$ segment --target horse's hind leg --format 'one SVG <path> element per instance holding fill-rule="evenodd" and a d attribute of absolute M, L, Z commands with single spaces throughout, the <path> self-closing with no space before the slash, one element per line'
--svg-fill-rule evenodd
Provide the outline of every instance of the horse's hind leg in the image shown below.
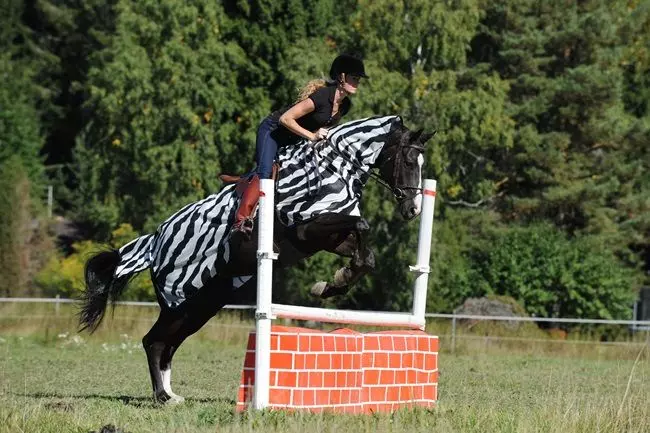
<path fill-rule="evenodd" d="M 168 403 L 180 403 L 184 401 L 184 397 L 178 395 L 173 392 L 171 386 L 171 375 L 172 359 L 174 354 L 180 345 L 181 342 L 170 343 L 166 345 L 163 351 L 160 362 L 164 393 L 161 399 L 157 398 L 158 401 L 163 400 L 167 397 L 169 397 Z"/>
<path fill-rule="evenodd" d="M 164 403 L 171 400 L 171 396 L 166 393 L 164 385 L 163 374 L 161 368 L 161 361 L 166 344 L 165 339 L 168 328 L 174 320 L 174 313 L 167 310 L 161 310 L 159 317 L 149 332 L 143 337 L 142 342 L 146 355 L 153 389 L 154 397 L 158 402 Z"/>
<path fill-rule="evenodd" d="M 198 331 L 208 320 L 214 316 L 217 312 L 225 303 L 215 306 L 207 305 L 203 308 L 183 314 L 169 329 L 170 333 L 168 337 L 165 341 L 165 345 L 161 354 L 160 363 L 162 378 L 162 382 L 165 393 L 159 400 L 163 400 L 168 396 L 171 403 L 179 403 L 184 401 L 183 397 L 179 396 L 173 392 L 171 387 L 172 359 L 177 350 L 184 341 L 191 335 Z"/>
<path fill-rule="evenodd" d="M 143 338 L 143 344 L 147 357 L 153 388 L 154 398 L 158 403 L 169 404 L 182 403 L 184 398 L 173 393 L 171 386 L 171 360 L 173 355 L 183 339 L 179 339 L 179 333 L 182 333 L 187 323 L 186 315 L 182 311 L 163 310 L 158 320 L 154 325 L 150 332 Z"/>
<path fill-rule="evenodd" d="M 186 301 L 175 310 L 165 310 L 161 312 L 161 316 L 152 329 L 143 340 L 147 354 L 155 399 L 160 403 L 180 403 L 185 399 L 175 394 L 171 387 L 171 374 L 172 360 L 176 351 L 185 339 L 196 332 L 230 300 L 231 287 L 223 285 L 216 287 L 203 287 L 194 298 Z"/>
<path fill-rule="evenodd" d="M 364 220 L 360 220 L 354 230 L 349 234 L 345 240 L 329 251 L 345 257 L 352 257 L 349 265 L 337 270 L 332 283 L 324 282 L 319 282 L 312 286 L 311 291 L 312 295 L 318 296 L 324 299 L 329 297 L 347 293 L 350 287 L 360 279 L 364 275 L 375 269 L 375 259 L 373 251 L 368 247 L 365 241 L 364 232 L 368 230 L 367 224 Z"/>

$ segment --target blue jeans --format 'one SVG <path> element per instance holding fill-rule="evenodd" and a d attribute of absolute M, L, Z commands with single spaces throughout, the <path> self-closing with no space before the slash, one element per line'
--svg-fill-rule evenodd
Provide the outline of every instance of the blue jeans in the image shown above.
<path fill-rule="evenodd" d="M 257 166 L 254 171 L 258 175 L 260 179 L 270 179 L 272 175 L 272 167 L 275 160 L 278 148 L 278 144 L 271 134 L 278 126 L 278 122 L 267 117 L 260 125 L 257 132 L 255 159 Z"/>

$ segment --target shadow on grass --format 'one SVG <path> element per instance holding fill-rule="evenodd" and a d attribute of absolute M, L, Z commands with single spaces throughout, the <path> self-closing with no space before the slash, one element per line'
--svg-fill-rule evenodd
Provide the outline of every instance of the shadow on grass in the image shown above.
<path fill-rule="evenodd" d="M 166 407 L 155 402 L 152 397 L 138 396 L 132 396 L 120 395 L 84 394 L 70 395 L 55 393 L 17 393 L 13 395 L 38 399 L 52 398 L 57 399 L 92 399 L 109 401 L 114 402 L 119 402 L 125 405 L 143 408 L 151 408 Z M 217 403 L 235 406 L 236 402 L 234 399 L 217 397 L 218 398 L 186 398 L 185 404 L 200 403 Z"/>

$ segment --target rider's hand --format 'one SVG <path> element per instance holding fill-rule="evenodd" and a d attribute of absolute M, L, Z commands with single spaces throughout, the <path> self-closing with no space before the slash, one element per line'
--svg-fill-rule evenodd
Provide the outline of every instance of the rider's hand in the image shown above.
<path fill-rule="evenodd" d="M 321 128 L 315 132 L 314 135 L 314 140 L 312 141 L 318 141 L 326 139 L 327 137 L 328 130 L 324 128 Z"/>

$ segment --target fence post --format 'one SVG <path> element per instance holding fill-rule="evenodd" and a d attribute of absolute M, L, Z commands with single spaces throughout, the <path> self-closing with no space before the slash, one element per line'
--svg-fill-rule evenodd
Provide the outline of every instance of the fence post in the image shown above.
<path fill-rule="evenodd" d="M 455 353 L 456 343 L 456 318 L 455 313 L 452 318 L 452 336 L 451 353 L 453 354 Z"/>
<path fill-rule="evenodd" d="M 54 186 L 51 185 L 47 186 L 47 206 L 48 218 L 51 219 L 53 214 L 53 187 Z"/>
<path fill-rule="evenodd" d="M 58 294 L 54 297 L 56 300 L 54 303 L 54 315 L 58 317 L 59 317 L 59 304 L 61 304 L 61 295 L 58 295 Z"/>

